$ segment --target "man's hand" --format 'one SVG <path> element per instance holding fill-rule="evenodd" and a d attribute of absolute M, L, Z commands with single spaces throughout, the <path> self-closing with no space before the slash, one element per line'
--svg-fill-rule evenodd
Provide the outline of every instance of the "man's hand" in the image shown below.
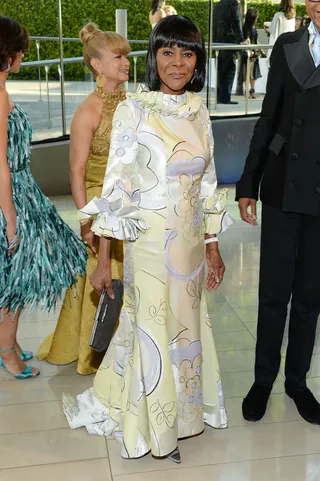
<path fill-rule="evenodd" d="M 256 208 L 257 202 L 255 199 L 245 198 L 240 198 L 239 201 L 239 207 L 241 218 L 244 221 L 250 224 L 250 225 L 257 226 L 257 212 Z M 250 206 L 250 212 L 249 214 L 248 210 Z"/>

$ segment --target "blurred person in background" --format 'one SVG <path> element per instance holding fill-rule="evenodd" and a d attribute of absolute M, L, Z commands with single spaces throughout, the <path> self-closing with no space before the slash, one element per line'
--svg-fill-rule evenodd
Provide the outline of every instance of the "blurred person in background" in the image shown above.
<path fill-rule="evenodd" d="M 270 30 L 271 22 L 264 22 L 264 30 L 267 35 L 268 39 L 270 36 Z"/>
<path fill-rule="evenodd" d="M 240 62 L 238 82 L 238 88 L 241 84 L 242 91 L 240 93 L 237 89 L 237 94 L 243 93 L 243 83 L 246 89 L 247 63 L 248 56 L 250 56 L 249 73 L 249 77 L 250 87 L 249 94 L 252 99 L 256 99 L 255 92 L 255 83 L 257 79 L 261 78 L 261 75 L 259 63 L 259 49 L 254 49 L 252 50 L 242 50 L 240 57 Z M 252 45 L 257 45 L 258 41 L 258 33 L 255 25 L 258 18 L 258 10 L 255 8 L 249 8 L 246 14 L 244 23 L 242 29 L 244 38 Z"/>
<path fill-rule="evenodd" d="M 264 22 L 263 28 L 264 26 L 264 31 L 266 38 L 264 37 L 261 39 L 260 43 L 265 44 L 269 44 L 270 42 L 270 28 L 271 22 Z M 268 53 L 268 49 L 261 49 L 261 58 L 267 58 Z"/>
<path fill-rule="evenodd" d="M 216 5 L 214 9 L 213 20 L 213 43 L 242 44 L 247 43 L 243 37 L 240 9 L 238 0 L 221 0 Z M 238 104 L 238 102 L 231 100 L 231 94 L 236 72 L 236 52 L 229 50 L 220 50 L 218 57 L 218 75 L 217 98 L 218 103 L 223 104 Z"/>
<path fill-rule="evenodd" d="M 164 8 L 166 4 L 165 0 L 152 0 L 151 9 L 151 10 L 149 14 L 149 21 L 153 30 L 156 25 L 161 19 L 166 17 L 167 15 L 164 9 Z"/>
<path fill-rule="evenodd" d="M 166 5 L 164 8 L 164 10 L 166 14 L 166 16 L 177 15 L 177 11 L 176 10 L 173 6 L 169 5 Z"/>
<path fill-rule="evenodd" d="M 296 12 L 294 4 L 294 0 L 281 0 L 279 11 L 275 14 L 270 27 L 270 44 L 274 45 L 278 37 L 284 33 L 289 32 L 295 31 L 296 27 Z M 267 64 L 270 69 L 270 58 L 272 49 L 268 50 Z"/>
<path fill-rule="evenodd" d="M 305 15 L 306 16 L 303 16 L 301 24 L 302 27 L 308 27 L 310 24 L 311 20 L 309 16 Z"/>
<path fill-rule="evenodd" d="M 295 28 L 296 30 L 302 27 L 302 18 L 301 16 L 297 16 L 295 19 Z"/>
<path fill-rule="evenodd" d="M 128 80 L 130 64 L 127 56 L 130 51 L 129 43 L 116 33 L 102 31 L 90 23 L 81 30 L 80 35 L 85 63 L 96 79 L 96 88 L 79 106 L 72 122 L 70 137 L 70 161 L 72 193 L 77 209 L 81 209 L 93 198 L 101 195 L 102 188 L 109 151 L 112 120 L 118 104 L 127 97 L 122 85 Z M 78 360 L 77 370 L 79 374 L 86 375 L 96 372 L 102 360 L 103 354 L 97 353 L 88 345 L 99 300 L 99 296 L 91 286 L 89 276 L 97 265 L 96 254 L 99 248 L 98 239 L 91 230 L 92 218 L 80 222 L 81 237 L 87 246 L 88 259 L 87 266 L 87 277 L 79 280 L 76 298 L 72 289 L 67 290 L 55 332 L 45 339 L 38 352 L 38 357 L 54 364 L 63 365 Z M 123 274 L 123 262 L 122 242 L 114 239 L 111 246 L 111 263 L 114 278 L 121 279 Z"/>

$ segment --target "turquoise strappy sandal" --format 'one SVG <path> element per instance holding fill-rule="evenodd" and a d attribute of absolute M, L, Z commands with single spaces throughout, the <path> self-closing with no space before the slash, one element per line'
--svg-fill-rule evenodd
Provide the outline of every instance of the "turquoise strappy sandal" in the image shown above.
<path fill-rule="evenodd" d="M 18 354 L 21 360 L 25 362 L 30 360 L 34 358 L 34 356 L 33 352 L 24 350 L 20 350 L 23 351 L 19 354 Z M 17 345 L 15 347 L 17 350 Z"/>
<path fill-rule="evenodd" d="M 32 352 L 31 351 L 27 351 L 23 350 L 19 356 L 21 360 L 25 362 L 30 360 L 33 359 L 34 356 Z"/>
<path fill-rule="evenodd" d="M 1 356 L 0 357 L 0 368 L 6 371 L 7 372 L 16 379 L 20 380 L 35 377 L 39 375 L 41 371 L 39 371 L 35 374 L 33 374 L 33 367 L 31 366 L 26 366 L 25 370 L 17 375 L 16 375 L 7 369 L 5 365 Z M 1 350 L 0 348 L 0 354 L 3 353 L 9 353 L 14 351 L 15 347 L 12 348 L 7 350 Z"/>

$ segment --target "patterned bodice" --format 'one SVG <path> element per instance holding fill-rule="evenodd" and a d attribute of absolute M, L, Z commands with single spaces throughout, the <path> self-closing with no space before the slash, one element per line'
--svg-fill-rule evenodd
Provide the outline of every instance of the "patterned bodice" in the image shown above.
<path fill-rule="evenodd" d="M 15 105 L 8 117 L 8 138 L 7 157 L 9 168 L 11 172 L 17 172 L 26 169 L 30 161 L 32 136 L 32 128 L 29 120 L 26 114 L 19 105 Z"/>
<path fill-rule="evenodd" d="M 98 128 L 95 133 L 90 147 L 90 151 L 93 155 L 97 155 L 108 156 L 110 144 L 110 138 L 112 126 L 112 121 L 114 113 L 119 103 L 125 100 L 126 96 L 125 91 L 115 92 L 104 92 L 98 88 L 93 92 L 102 99 L 103 103 L 102 117 L 101 122 Z"/>
<path fill-rule="evenodd" d="M 110 139 L 112 127 L 112 120 L 118 104 L 126 98 L 125 92 L 104 92 L 98 88 L 93 92 L 101 98 L 103 103 L 101 121 L 94 135 L 90 146 L 90 150 L 86 168 L 86 179 L 87 201 L 90 201 L 95 195 L 100 197 L 108 159 L 110 144 Z"/>

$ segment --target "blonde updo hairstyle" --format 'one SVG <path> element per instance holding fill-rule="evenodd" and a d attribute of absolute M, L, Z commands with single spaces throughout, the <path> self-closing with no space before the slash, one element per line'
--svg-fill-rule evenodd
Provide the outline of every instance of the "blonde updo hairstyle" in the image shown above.
<path fill-rule="evenodd" d="M 94 23 L 89 23 L 81 29 L 79 36 L 83 46 L 83 51 L 84 61 L 86 65 L 91 71 L 96 78 L 98 74 L 91 64 L 91 60 L 95 58 L 102 59 L 103 50 L 107 50 L 118 55 L 128 55 L 130 51 L 130 46 L 128 41 L 115 32 L 100 30 Z"/>

